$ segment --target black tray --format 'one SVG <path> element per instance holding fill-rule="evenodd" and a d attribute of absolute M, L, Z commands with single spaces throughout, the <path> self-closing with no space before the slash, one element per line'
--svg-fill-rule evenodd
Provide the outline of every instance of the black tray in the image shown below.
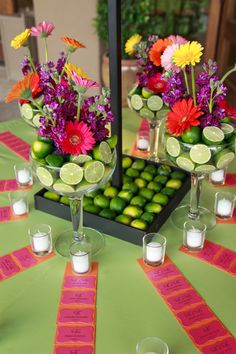
<path fill-rule="evenodd" d="M 86 212 L 84 212 L 84 225 L 97 229 L 99 231 L 137 245 L 142 245 L 142 238 L 145 233 L 155 232 L 158 231 L 170 215 L 171 213 L 178 205 L 190 188 L 190 184 L 191 180 L 189 174 L 181 187 L 174 195 L 170 200 L 167 206 L 157 215 L 153 221 L 145 231 L 134 228 L 130 226 L 119 223 L 113 220 L 106 219 L 100 216 L 96 215 Z M 70 211 L 69 206 L 63 204 L 43 197 L 43 195 L 46 190 L 47 189 L 43 189 L 34 195 L 35 203 L 35 208 L 42 211 L 67 220 L 71 220 Z M 158 167 L 161 164 L 146 161 L 147 164 L 153 164 Z M 177 169 L 172 167 L 173 170 L 179 170 Z M 137 159 L 136 157 L 132 157 L 133 159 Z"/>

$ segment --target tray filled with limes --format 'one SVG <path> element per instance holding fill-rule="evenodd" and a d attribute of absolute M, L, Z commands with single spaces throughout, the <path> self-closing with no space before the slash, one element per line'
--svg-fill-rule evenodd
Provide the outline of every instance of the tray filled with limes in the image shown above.
<path fill-rule="evenodd" d="M 84 220 L 85 225 L 95 228 L 105 233 L 135 244 L 141 245 L 143 233 L 158 231 L 163 224 L 185 195 L 190 187 L 190 174 L 173 167 L 125 155 L 122 157 L 123 177 L 123 183 L 120 189 L 113 185 L 111 180 L 99 189 L 86 194 L 83 198 Z M 70 220 L 69 198 L 65 195 L 61 196 L 51 190 L 42 189 L 35 196 L 35 208 L 68 220 Z"/>

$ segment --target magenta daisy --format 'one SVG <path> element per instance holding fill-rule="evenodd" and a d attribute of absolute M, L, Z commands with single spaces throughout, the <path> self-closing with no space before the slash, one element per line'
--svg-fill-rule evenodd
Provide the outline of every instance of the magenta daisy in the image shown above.
<path fill-rule="evenodd" d="M 52 34 L 53 29 L 54 31 L 55 26 L 50 22 L 42 21 L 44 22 L 40 22 L 36 27 L 32 27 L 30 30 L 31 35 L 37 37 L 45 38 Z"/>
<path fill-rule="evenodd" d="M 171 70 L 177 73 L 179 73 L 181 69 L 181 68 L 176 66 L 173 62 L 172 60 L 174 52 L 180 47 L 180 45 L 176 43 L 175 44 L 168 46 L 163 53 L 161 57 L 161 65 L 166 71 Z"/>
<path fill-rule="evenodd" d="M 80 89 L 79 91 L 83 93 L 89 88 L 100 87 L 100 85 L 94 81 L 86 79 L 86 78 L 80 76 L 75 72 L 77 71 L 72 70 L 71 75 L 72 79 L 75 83 Z"/>
<path fill-rule="evenodd" d="M 65 130 L 66 135 L 61 144 L 61 148 L 63 153 L 72 155 L 87 154 L 87 150 L 92 150 L 93 146 L 96 142 L 90 129 L 84 122 L 78 122 L 77 120 L 73 122 L 68 122 L 66 125 L 66 132 Z"/>

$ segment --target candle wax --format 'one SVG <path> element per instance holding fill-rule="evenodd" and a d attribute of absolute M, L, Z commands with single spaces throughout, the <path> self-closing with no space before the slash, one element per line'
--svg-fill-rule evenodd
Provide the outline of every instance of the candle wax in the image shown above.
<path fill-rule="evenodd" d="M 143 150 L 147 150 L 149 146 L 149 141 L 143 138 L 140 138 L 138 141 L 137 145 L 138 149 Z"/>
<path fill-rule="evenodd" d="M 89 271 L 90 266 L 89 261 L 89 257 L 88 253 L 80 251 L 76 253 L 72 256 L 72 260 L 73 268 L 76 273 L 85 273 Z"/>
<path fill-rule="evenodd" d="M 24 184 L 26 184 L 30 182 L 31 180 L 31 176 L 29 170 L 25 169 L 21 170 L 19 170 L 17 174 L 17 178 L 19 183 Z"/>
<path fill-rule="evenodd" d="M 146 259 L 151 262 L 158 262 L 162 260 L 162 247 L 160 243 L 156 242 L 151 242 L 146 245 Z"/>
<path fill-rule="evenodd" d="M 225 173 L 223 169 L 222 169 L 211 173 L 211 180 L 215 182 L 223 182 L 224 178 L 224 173 Z"/>
<path fill-rule="evenodd" d="M 13 209 L 14 214 L 17 215 L 22 215 L 27 213 L 27 206 L 25 200 L 21 199 L 13 203 L 12 207 Z"/>
<path fill-rule="evenodd" d="M 34 251 L 39 252 L 44 252 L 49 250 L 50 246 L 49 238 L 48 234 L 40 232 L 38 232 L 33 235 L 33 241 Z"/>
<path fill-rule="evenodd" d="M 202 231 L 198 229 L 193 228 L 187 231 L 187 244 L 189 247 L 196 248 L 201 246 L 202 244 Z"/>
<path fill-rule="evenodd" d="M 232 203 L 231 201 L 224 198 L 222 199 L 221 199 L 217 202 L 217 206 L 216 211 L 217 215 L 224 216 L 230 216 L 232 211 Z"/>

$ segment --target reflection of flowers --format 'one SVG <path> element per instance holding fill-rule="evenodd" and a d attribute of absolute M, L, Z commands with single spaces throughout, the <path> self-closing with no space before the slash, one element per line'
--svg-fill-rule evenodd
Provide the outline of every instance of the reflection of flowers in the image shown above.
<path fill-rule="evenodd" d="M 73 122 L 69 122 L 66 124 L 65 135 L 61 143 L 62 152 L 74 155 L 85 154 L 87 154 L 87 151 L 92 150 L 93 146 L 96 142 L 94 138 L 93 139 L 93 134 L 87 125 L 83 122 L 74 121 L 74 124 Z"/>
<path fill-rule="evenodd" d="M 166 127 L 169 133 L 174 135 L 177 136 L 182 135 L 185 130 L 189 130 L 191 126 L 197 126 L 201 123 L 200 122 L 198 118 L 203 114 L 199 105 L 195 106 L 193 104 L 193 100 L 194 99 L 190 98 L 189 99 L 185 99 L 178 101 L 173 105 L 172 110 L 168 112 L 168 116 L 166 122 Z"/>

